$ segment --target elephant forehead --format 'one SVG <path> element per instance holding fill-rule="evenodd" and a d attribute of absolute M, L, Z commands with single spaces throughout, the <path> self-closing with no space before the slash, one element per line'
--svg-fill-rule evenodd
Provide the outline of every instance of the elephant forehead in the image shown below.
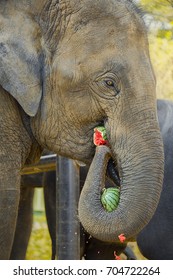
<path fill-rule="evenodd" d="M 121 69 L 128 68 L 128 64 L 132 64 L 131 59 L 128 55 L 130 50 L 134 48 L 136 53 L 136 58 L 138 50 L 140 52 L 141 47 L 137 47 L 126 40 L 125 36 L 119 41 L 115 35 L 110 34 L 107 38 L 97 38 L 93 37 L 92 42 L 88 37 L 88 40 L 85 36 L 85 40 L 77 44 L 73 44 L 63 47 L 63 52 L 60 52 L 54 62 L 53 66 L 56 71 L 58 77 L 61 78 L 61 83 L 69 81 L 79 81 L 88 78 L 92 79 L 98 75 L 107 71 L 114 69 L 121 68 Z"/>
<path fill-rule="evenodd" d="M 58 48 L 54 62 L 54 65 L 59 64 L 59 68 L 61 68 L 62 73 L 67 74 L 73 72 L 74 68 L 81 66 L 90 65 L 93 67 L 92 63 L 96 63 L 94 70 L 98 65 L 113 61 L 118 56 L 122 55 L 123 56 L 127 49 L 133 46 L 138 49 L 145 45 L 142 42 L 146 42 L 145 29 L 143 29 L 143 32 L 137 32 L 139 31 L 134 22 L 128 22 L 124 25 L 118 26 L 112 18 L 105 18 L 99 21 L 97 19 L 90 22 L 83 28 L 75 32 L 70 29 L 66 31 L 66 36 L 62 40 L 58 46 Z"/>
<path fill-rule="evenodd" d="M 78 12 L 73 14 L 71 18 L 71 24 L 75 30 L 80 30 L 86 27 L 90 22 L 95 21 L 99 22 L 100 27 L 101 29 L 105 26 L 106 20 L 107 22 L 106 26 L 108 27 L 109 22 L 111 19 L 114 23 L 114 25 L 125 26 L 126 28 L 130 28 L 131 23 L 135 23 L 136 27 L 136 28 L 141 29 L 141 25 L 143 25 L 141 18 L 141 15 L 139 9 L 134 5 L 133 1 L 129 0 L 117 0 L 119 1 L 113 0 L 103 0 L 95 1 L 91 0 L 86 0 L 84 4 L 80 1 L 82 5 L 78 7 Z"/>
<path fill-rule="evenodd" d="M 67 29 L 65 35 L 59 43 L 57 51 L 55 55 L 53 67 L 56 71 L 57 74 L 61 79 L 60 83 L 65 83 L 67 86 L 67 81 L 78 81 L 83 80 L 83 78 L 96 76 L 97 74 L 106 70 L 110 70 L 110 64 L 112 65 L 117 63 L 122 64 L 126 61 L 130 60 L 127 56 L 125 60 L 127 49 L 135 48 L 135 50 L 140 51 L 141 47 L 146 40 L 145 29 L 138 16 L 134 17 L 136 19 L 132 19 L 132 12 L 129 12 L 122 4 L 123 12 L 118 16 L 113 14 L 110 11 L 105 14 L 104 13 L 98 18 L 90 17 L 87 22 L 87 16 L 86 14 L 82 21 L 80 26 L 76 19 L 76 15 L 72 16 Z"/>
<path fill-rule="evenodd" d="M 54 65 L 54 69 L 56 69 L 56 73 L 59 78 L 59 82 L 63 83 L 63 82 L 67 83 L 67 81 L 70 82 L 78 82 L 89 79 L 93 79 L 97 77 L 100 73 L 103 73 L 106 69 L 109 70 L 112 68 L 113 64 L 118 65 L 123 63 L 122 59 L 120 59 L 116 60 L 116 48 L 108 48 L 108 47 L 102 50 L 101 49 L 97 52 L 89 52 L 87 48 L 83 47 L 85 48 L 81 49 L 73 55 L 70 53 L 66 53 L 60 57 L 59 58 Z"/>

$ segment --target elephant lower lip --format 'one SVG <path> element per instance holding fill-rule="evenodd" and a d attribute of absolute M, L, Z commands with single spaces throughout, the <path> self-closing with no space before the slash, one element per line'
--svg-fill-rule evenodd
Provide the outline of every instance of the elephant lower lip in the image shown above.
<path fill-rule="evenodd" d="M 107 176 L 117 185 L 115 186 L 120 186 L 120 179 L 117 167 L 113 159 L 112 158 L 108 161 L 107 170 Z"/>

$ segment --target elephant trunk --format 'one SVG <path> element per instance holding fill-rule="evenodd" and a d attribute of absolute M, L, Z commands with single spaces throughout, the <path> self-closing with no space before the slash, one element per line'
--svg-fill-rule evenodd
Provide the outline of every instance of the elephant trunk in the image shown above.
<path fill-rule="evenodd" d="M 135 239 L 135 237 L 149 221 L 154 213 L 159 200 L 162 187 L 163 173 L 163 149 L 159 131 L 157 126 L 157 129 L 151 128 L 153 129 L 143 131 L 138 134 L 138 143 L 135 139 L 135 135 L 128 133 L 132 136 L 126 137 L 120 133 L 116 135 L 116 141 L 111 141 L 112 138 L 110 132 L 110 148 L 106 146 L 100 146 L 96 148 L 96 152 L 88 173 L 79 201 L 79 218 L 85 229 L 94 237 L 103 241 L 110 242 L 118 242 L 119 240 L 118 236 L 121 234 L 125 235 L 127 241 Z M 103 207 L 101 203 L 101 192 L 105 185 L 107 163 L 112 156 L 117 165 L 121 183 L 120 192 L 120 200 L 117 208 L 111 212 L 107 212 Z M 127 141 L 123 141 L 125 137 Z"/>

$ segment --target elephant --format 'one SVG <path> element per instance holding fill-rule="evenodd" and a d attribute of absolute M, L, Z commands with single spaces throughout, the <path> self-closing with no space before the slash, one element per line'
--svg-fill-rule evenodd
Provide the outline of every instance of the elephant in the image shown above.
<path fill-rule="evenodd" d="M 173 223 L 171 219 L 172 215 L 172 207 L 173 193 L 172 189 L 173 175 L 172 173 L 173 159 L 172 143 L 173 139 L 173 102 L 169 100 L 157 100 L 157 110 L 160 128 L 164 144 L 165 162 L 163 188 L 158 206 L 151 220 L 137 236 L 136 240 L 139 248 L 143 256 L 148 259 L 155 259 L 160 260 L 173 259 L 173 250 L 172 241 Z M 22 176 L 22 186 L 28 189 L 26 192 L 27 196 L 30 188 L 34 186 L 43 186 L 44 190 L 45 206 L 48 225 L 49 230 L 52 242 L 52 255 L 54 260 L 56 252 L 56 230 L 55 223 L 56 219 L 55 215 L 56 199 L 55 201 L 56 193 L 56 174 L 54 170 L 43 174 L 32 175 L 26 176 Z M 108 259 L 110 260 L 114 258 L 114 249 L 119 255 L 123 251 L 127 256 L 128 259 L 135 259 L 135 257 L 128 247 L 124 248 L 116 248 L 115 244 L 112 243 L 108 244 L 92 238 L 84 231 L 85 241 L 82 237 L 81 250 L 81 259 L 83 256 L 87 259 Z M 26 226 L 29 230 L 29 236 L 31 227 L 28 221 L 31 221 L 32 211 L 26 218 L 26 211 L 22 211 L 25 215 L 24 221 L 28 220 L 25 226 L 20 221 L 22 216 L 18 216 L 19 224 L 22 224 L 21 231 L 21 237 L 19 237 L 19 232 L 17 232 L 16 238 L 19 239 L 21 245 L 21 238 L 25 236 Z M 17 254 L 12 256 L 12 260 L 17 256 L 18 260 L 24 258 L 25 256 L 27 245 L 23 252 L 21 246 L 15 245 L 13 250 Z M 80 186 L 82 187 L 85 181 L 89 167 L 80 167 Z M 106 181 L 106 187 L 112 187 L 113 183 L 109 181 Z M 28 203 L 25 204 L 28 210 Z M 26 199 L 26 194 L 23 198 Z M 28 198 L 30 202 L 30 195 Z"/>
<path fill-rule="evenodd" d="M 146 28 L 139 9 L 131 0 L 120 1 L 116 0 L 73 0 L 69 1 L 63 0 L 1 0 L 0 5 L 0 20 L 1 24 L 0 43 L 0 190 L 0 259 L 9 259 L 13 243 L 20 197 L 20 190 L 21 170 L 26 165 L 38 161 L 44 148 L 48 149 L 60 155 L 87 163 L 91 163 L 87 178 L 80 196 L 79 207 L 79 217 L 83 226 L 87 232 L 95 238 L 107 242 L 119 242 L 118 236 L 123 233 L 127 241 L 132 240 L 152 218 L 159 201 L 163 181 L 164 159 L 163 144 L 158 123 L 156 107 L 156 89 L 155 78 L 150 59 Z M 104 184 L 104 174 L 107 163 L 112 172 L 116 168 L 119 175 L 120 195 L 120 202 L 116 211 L 107 214 L 100 201 L 100 193 Z M 93 139 L 93 132 L 94 128 L 101 125 L 106 129 L 109 146 L 94 147 Z"/>
<path fill-rule="evenodd" d="M 161 194 L 160 200 L 157 208 L 151 220 L 137 236 L 137 243 L 140 250 L 143 255 L 147 258 L 153 260 L 173 260 L 173 210 L 172 204 L 173 198 L 173 174 L 172 170 L 173 164 L 173 108 L 173 102 L 169 100 L 158 100 L 157 106 L 158 110 L 158 115 L 164 146 L 165 162 L 164 175 L 163 188 Z"/>

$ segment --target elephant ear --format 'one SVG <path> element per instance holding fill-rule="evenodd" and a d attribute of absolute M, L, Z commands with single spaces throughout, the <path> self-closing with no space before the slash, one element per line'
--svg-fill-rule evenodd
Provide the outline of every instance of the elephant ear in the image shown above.
<path fill-rule="evenodd" d="M 41 98 L 42 94 L 41 69 L 41 53 L 39 54 L 41 50 L 33 39 L 33 38 L 28 36 L 28 38 L 20 35 L 8 32 L 2 32 L 0 35 L 0 85 L 14 97 L 21 106 L 26 113 L 30 116 L 34 116 L 37 112 Z"/>

